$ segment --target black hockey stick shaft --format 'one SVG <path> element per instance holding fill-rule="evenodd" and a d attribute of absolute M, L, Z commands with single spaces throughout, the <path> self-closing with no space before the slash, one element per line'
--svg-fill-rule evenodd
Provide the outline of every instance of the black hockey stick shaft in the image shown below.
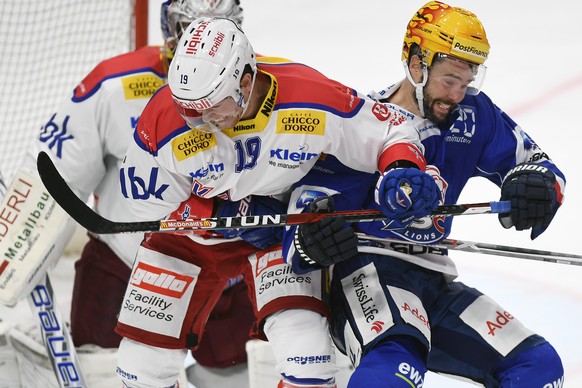
<path fill-rule="evenodd" d="M 358 239 L 378 242 L 387 247 L 392 248 L 397 246 L 397 244 L 410 244 L 420 246 L 426 246 L 436 248 L 456 250 L 469 252 L 525 259 L 539 261 L 572 265 L 582 265 L 582 256 L 573 254 L 509 246 L 494 244 L 452 239 L 445 239 L 435 244 L 424 244 L 417 242 L 411 242 L 403 240 L 370 236 L 358 233 Z"/>
<path fill-rule="evenodd" d="M 91 232 L 98 234 L 109 234 L 116 233 L 139 232 L 189 231 L 239 228 L 272 227 L 294 225 L 317 222 L 325 217 L 341 217 L 350 222 L 360 222 L 387 219 L 379 210 L 365 210 L 343 211 L 327 213 L 275 214 L 271 215 L 204 218 L 191 218 L 187 220 L 161 220 L 137 222 L 117 222 L 106 219 L 95 212 L 71 190 L 56 168 L 48 155 L 44 152 L 40 152 L 37 159 L 37 166 L 42 181 L 51 195 L 67 213 L 81 225 Z M 483 203 L 438 206 L 431 216 L 455 216 L 467 214 L 507 213 L 511 209 L 508 201 Z"/>

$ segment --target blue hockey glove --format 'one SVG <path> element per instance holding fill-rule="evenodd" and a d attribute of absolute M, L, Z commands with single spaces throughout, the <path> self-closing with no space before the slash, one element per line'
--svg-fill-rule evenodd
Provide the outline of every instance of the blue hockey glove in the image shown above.
<path fill-rule="evenodd" d="M 533 240 L 546 230 L 560 205 L 557 198 L 556 183 L 556 177 L 550 169 L 541 165 L 524 163 L 516 166 L 508 172 L 501 188 L 501 201 L 507 200 L 511 201 L 511 212 L 498 215 L 501 225 L 507 229 L 515 225 L 516 230 L 525 230 L 531 228 L 531 239 Z"/>
<path fill-rule="evenodd" d="M 282 214 L 286 212 L 286 207 L 279 201 L 273 198 L 264 196 L 250 196 L 236 202 L 220 201 L 216 217 L 252 216 L 257 215 L 267 215 Z M 216 230 L 217 233 L 221 233 L 226 238 L 240 237 L 245 241 L 260 249 L 266 248 L 272 245 L 281 243 L 282 239 L 283 226 L 279 227 L 260 227 L 256 228 L 224 229 Z"/>
<path fill-rule="evenodd" d="M 327 217 L 317 222 L 298 226 L 293 241 L 295 248 L 302 260 L 312 265 L 316 265 L 324 267 L 347 260 L 354 257 L 358 254 L 357 247 L 358 240 L 353 229 L 348 225 L 346 225 L 345 220 L 339 217 Z M 309 212 L 326 213 L 334 212 L 334 202 L 332 197 L 318 197 L 311 202 L 309 206 Z"/>
<path fill-rule="evenodd" d="M 375 201 L 380 207 L 381 212 L 388 218 L 388 227 L 391 229 L 399 229 L 407 227 L 413 220 L 427 216 L 437 207 L 441 198 L 441 191 L 432 176 L 416 168 L 399 168 L 386 171 L 378 181 L 375 191 Z"/>

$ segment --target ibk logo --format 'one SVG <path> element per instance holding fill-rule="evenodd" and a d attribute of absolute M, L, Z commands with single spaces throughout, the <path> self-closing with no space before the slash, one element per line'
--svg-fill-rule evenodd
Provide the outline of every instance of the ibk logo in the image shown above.
<path fill-rule="evenodd" d="M 149 179 L 147 183 L 144 179 L 135 174 L 135 167 L 120 168 L 120 182 L 122 194 L 125 198 L 129 198 L 130 194 L 131 194 L 131 198 L 138 200 L 148 200 L 152 195 L 156 198 L 163 200 L 162 193 L 170 186 L 167 184 L 163 184 L 157 187 L 158 171 L 157 167 L 151 169 Z M 128 186 L 129 186 L 131 193 L 128 190 Z"/>
<path fill-rule="evenodd" d="M 180 274 L 164 269 L 153 266 L 140 262 L 133 272 L 130 280 L 130 284 L 148 291 L 159 294 L 178 299 L 182 297 L 194 279 L 194 277 Z"/>
<path fill-rule="evenodd" d="M 63 145 L 65 141 L 73 139 L 74 137 L 68 133 L 67 127 L 70 116 L 66 115 L 61 125 L 58 125 L 54 120 L 56 116 L 56 113 L 54 113 L 49 120 L 41 129 L 41 133 L 39 139 L 41 142 L 46 143 L 49 149 L 53 150 L 58 158 L 62 158 Z"/>

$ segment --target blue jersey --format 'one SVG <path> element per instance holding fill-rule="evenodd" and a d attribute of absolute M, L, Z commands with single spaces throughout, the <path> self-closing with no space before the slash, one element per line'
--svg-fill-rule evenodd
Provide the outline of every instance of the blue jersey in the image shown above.
<path fill-rule="evenodd" d="M 524 162 L 541 164 L 553 171 L 557 179 L 558 202 L 562 200 L 565 184 L 564 175 L 530 137 L 505 113 L 496 106 L 485 93 L 474 96 L 466 96 L 446 123 L 438 125 L 411 114 L 406 115 L 416 126 L 425 149 L 424 154 L 427 164 L 439 169 L 444 182 L 444 204 L 455 204 L 468 180 L 473 177 L 484 177 L 500 187 L 506 173 L 513 167 Z M 299 184 L 309 188 L 311 197 L 318 192 L 334 195 L 337 210 L 348 210 L 366 208 L 380 208 L 374 201 L 373 190 L 378 175 L 366 174 L 347 169 L 329 157 L 325 160 L 319 161 L 316 166 Z M 450 232 L 453 217 L 441 217 L 418 219 L 407 228 L 399 230 L 384 230 L 384 221 L 354 223 L 355 228 L 364 233 L 380 237 L 395 238 L 413 242 L 435 243 L 447 237 Z M 392 248 L 364 247 L 359 250 L 395 256 L 393 249 L 399 258 L 455 276 L 456 271 L 445 250 L 421 250 L 403 249 L 395 244 Z M 300 272 L 309 269 L 302 263 L 295 263 L 292 235 L 294 228 L 289 228 L 284 238 L 284 250 L 294 262 L 294 269 Z M 306 190 L 299 187 L 291 198 L 290 211 L 303 209 L 296 198 L 304 199 L 310 196 L 305 194 Z M 372 98 L 381 99 L 388 97 L 396 88 L 392 87 L 378 93 L 372 93 Z M 391 104 L 386 104 L 394 109 L 399 108 Z"/>

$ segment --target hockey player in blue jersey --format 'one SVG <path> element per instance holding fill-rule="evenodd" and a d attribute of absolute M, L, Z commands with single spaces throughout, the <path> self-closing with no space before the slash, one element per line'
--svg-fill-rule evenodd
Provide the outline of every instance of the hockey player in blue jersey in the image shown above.
<path fill-rule="evenodd" d="M 485 177 L 501 188 L 501 200 L 511 200 L 511 212 L 498 216 L 503 227 L 531 231 L 531 239 L 536 238 L 548 227 L 563 198 L 565 179 L 562 173 L 526 133 L 483 93 L 478 93 L 489 48 L 484 29 L 476 16 L 468 11 L 432 1 L 419 9 L 408 25 L 403 51 L 406 79 L 378 93 L 371 93 L 377 100 L 400 112 L 421 134 L 425 160 L 416 165 L 395 161 L 376 186 L 376 176 L 351 171 L 331 157 L 321 160 L 293 192 L 289 211 L 332 211 L 332 202 L 337 210 L 379 208 L 390 217 L 387 221 L 363 222 L 346 227 L 341 220 L 328 218 L 316 224 L 287 228 L 284 238 L 284 252 L 297 272 L 333 265 L 331 286 L 332 336 L 338 348 L 350 357 L 356 367 L 348 387 L 423 387 L 426 370 L 468 379 L 488 387 L 562 387 L 564 371 L 559 355 L 545 339 L 527 328 L 507 310 L 477 290 L 455 280 L 457 271 L 446 250 L 406 242 L 432 244 L 448 236 L 453 218 L 425 217 L 434 203 L 455 204 L 469 177 Z M 385 237 L 402 241 L 384 243 L 368 240 L 364 236 Z"/>

